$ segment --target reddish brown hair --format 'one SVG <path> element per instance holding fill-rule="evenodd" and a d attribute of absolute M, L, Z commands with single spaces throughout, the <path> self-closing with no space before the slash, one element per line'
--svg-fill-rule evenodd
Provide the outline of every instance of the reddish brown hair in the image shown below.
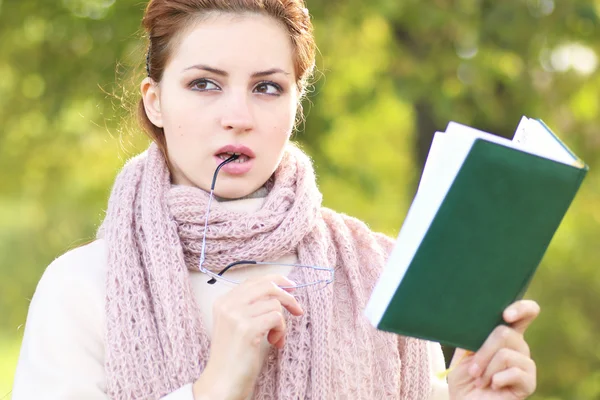
<path fill-rule="evenodd" d="M 314 69 L 316 47 L 314 40 L 312 24 L 303 0 L 150 0 L 146 8 L 142 23 L 149 40 L 147 58 L 147 75 L 156 82 L 160 82 L 165 68 L 177 44 L 179 37 L 183 31 L 210 13 L 221 12 L 238 14 L 253 13 L 271 16 L 284 25 L 288 32 L 293 45 L 295 76 L 300 98 L 304 95 L 306 87 Z M 142 126 L 151 139 L 155 141 L 167 157 L 166 144 L 163 129 L 156 126 L 148 119 L 141 98 L 138 104 L 138 117 Z"/>

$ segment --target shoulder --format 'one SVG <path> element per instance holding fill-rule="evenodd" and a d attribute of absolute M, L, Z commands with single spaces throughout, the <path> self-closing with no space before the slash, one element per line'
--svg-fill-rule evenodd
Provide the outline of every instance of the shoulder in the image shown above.
<path fill-rule="evenodd" d="M 107 263 L 107 257 L 106 244 L 103 239 L 98 239 L 90 243 L 68 251 L 57 258 L 47 267 L 40 281 L 39 285 L 44 286 L 63 286 L 76 283 L 88 286 L 104 286 L 104 279 L 106 275 Z"/>
<path fill-rule="evenodd" d="M 105 240 L 99 239 L 91 243 L 68 251 L 54 260 L 45 270 L 37 286 L 30 308 L 42 309 L 46 312 L 67 312 L 73 309 L 86 308 L 90 311 L 97 311 L 103 313 L 104 306 L 105 284 L 107 265 L 107 254 Z"/>
<path fill-rule="evenodd" d="M 64 253 L 53 261 L 50 265 L 56 268 L 71 268 L 84 263 L 90 266 L 92 270 L 106 269 L 106 263 L 107 249 L 105 239 L 97 239 L 89 243 L 69 250 Z"/>

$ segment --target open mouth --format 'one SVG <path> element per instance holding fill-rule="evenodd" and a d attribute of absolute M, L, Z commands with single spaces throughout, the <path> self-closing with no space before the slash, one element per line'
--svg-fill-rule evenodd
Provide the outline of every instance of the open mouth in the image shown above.
<path fill-rule="evenodd" d="M 224 152 L 222 153 L 217 154 L 217 158 L 218 157 L 224 161 L 231 157 L 233 155 L 238 155 L 238 158 L 231 162 L 236 163 L 242 163 L 246 162 L 251 158 L 245 154 L 236 152 Z"/>
<path fill-rule="evenodd" d="M 226 160 L 235 155 L 239 157 L 223 166 L 223 171 L 231 175 L 236 175 L 240 176 L 249 172 L 253 167 L 255 156 L 255 154 L 251 148 L 240 144 L 229 144 L 218 149 L 214 154 L 214 159 L 217 164 L 221 164 Z"/>

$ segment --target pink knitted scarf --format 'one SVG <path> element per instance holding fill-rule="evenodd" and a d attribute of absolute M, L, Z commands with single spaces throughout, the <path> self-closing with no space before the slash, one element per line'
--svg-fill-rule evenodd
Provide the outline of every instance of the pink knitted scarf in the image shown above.
<path fill-rule="evenodd" d="M 373 233 L 360 221 L 321 207 L 321 198 L 309 158 L 297 148 L 290 144 L 274 176 L 273 184 L 261 209 L 254 213 L 242 214 L 226 210 L 214 201 L 210 215 L 205 266 L 214 271 L 235 260 L 250 259 L 272 261 L 295 252 L 303 265 L 335 266 L 335 282 L 318 291 L 298 291 L 297 297 L 306 312 L 300 317 L 289 317 L 285 349 L 270 348 L 254 392 L 254 399 L 403 399 L 410 400 L 427 399 L 430 392 L 428 351 L 425 342 L 378 331 L 372 328 L 362 313 L 372 289 L 392 247 L 392 240 L 382 235 Z M 154 144 L 147 151 L 129 161 L 117 177 L 110 199 L 106 217 L 97 235 L 106 239 L 108 248 L 106 360 L 105 365 L 109 396 L 115 399 L 157 399 L 196 379 L 204 369 L 209 353 L 210 342 L 191 288 L 189 273 L 198 270 L 199 253 L 208 194 L 197 188 L 171 185 L 169 172 L 162 154 Z M 315 270 L 298 269 L 297 281 L 310 282 L 315 280 Z"/>

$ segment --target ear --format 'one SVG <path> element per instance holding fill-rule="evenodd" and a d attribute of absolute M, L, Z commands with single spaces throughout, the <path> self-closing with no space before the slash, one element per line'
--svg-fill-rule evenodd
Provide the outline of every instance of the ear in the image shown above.
<path fill-rule="evenodd" d="M 146 114 L 151 122 L 156 126 L 163 129 L 163 122 L 161 110 L 160 97 L 160 86 L 147 76 L 142 82 L 140 88 Z"/>

